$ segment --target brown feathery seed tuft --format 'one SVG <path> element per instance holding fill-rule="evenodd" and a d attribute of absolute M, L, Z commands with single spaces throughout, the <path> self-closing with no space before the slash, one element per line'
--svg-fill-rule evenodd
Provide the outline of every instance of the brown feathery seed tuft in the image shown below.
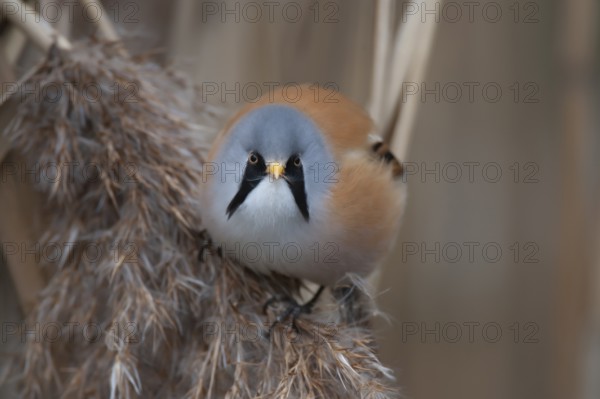
<path fill-rule="evenodd" d="M 366 320 L 375 309 L 369 300 L 355 303 L 360 319 L 345 317 L 346 304 L 332 300 L 298 320 L 299 335 L 286 326 L 277 326 L 269 339 L 264 336 L 274 318 L 263 315 L 262 305 L 274 295 L 285 293 L 300 297 L 301 282 L 282 276 L 260 276 L 220 255 L 210 245 L 199 254 L 201 242 L 209 239 L 203 231 L 196 199 L 202 187 L 202 161 L 215 132 L 192 112 L 212 113 L 181 93 L 190 93 L 182 83 L 149 62 L 120 55 L 116 46 L 98 41 L 80 41 L 68 55 L 53 49 L 36 74 L 29 79 L 21 96 L 19 110 L 3 134 L 9 139 L 12 151 L 24 157 L 29 168 L 35 168 L 42 177 L 33 184 L 47 199 L 48 228 L 42 238 L 45 243 L 76 243 L 67 255 L 41 265 L 51 277 L 27 323 L 63 325 L 59 340 L 28 339 L 12 373 L 20 383 L 22 398 L 215 398 L 396 398 L 391 372 L 379 362 Z M 72 326 L 94 326 L 102 335 L 94 337 L 68 333 Z M 58 165 L 62 174 L 51 180 L 43 173 Z M 83 249 L 94 247 L 95 258 Z"/>

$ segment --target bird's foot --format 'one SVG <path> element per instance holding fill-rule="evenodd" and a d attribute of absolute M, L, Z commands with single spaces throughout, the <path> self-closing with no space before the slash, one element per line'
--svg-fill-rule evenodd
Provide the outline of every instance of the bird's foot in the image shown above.
<path fill-rule="evenodd" d="M 197 261 L 202 262 L 205 260 L 205 254 L 209 251 L 212 255 L 213 244 L 212 239 L 207 234 L 206 230 L 196 231 L 194 233 L 198 249 Z M 216 253 L 218 257 L 223 258 L 222 249 L 220 246 L 216 248 Z"/>
<path fill-rule="evenodd" d="M 299 329 L 296 324 L 296 321 L 301 314 L 310 314 L 325 287 L 321 286 L 312 298 L 307 302 L 303 304 L 299 304 L 294 298 L 288 295 L 279 295 L 271 298 L 263 305 L 263 313 L 266 314 L 269 307 L 276 303 L 283 303 L 287 305 L 285 309 L 278 315 L 266 334 L 266 337 L 269 338 L 273 330 L 277 325 L 282 323 L 289 318 L 291 319 L 291 326 L 296 333 L 299 333 Z"/>

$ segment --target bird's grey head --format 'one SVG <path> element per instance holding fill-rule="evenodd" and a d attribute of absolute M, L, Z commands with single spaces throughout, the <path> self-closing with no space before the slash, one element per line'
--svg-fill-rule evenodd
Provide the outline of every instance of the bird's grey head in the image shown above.
<path fill-rule="evenodd" d="M 295 108 L 286 105 L 270 104 L 251 111 L 242 117 L 233 127 L 215 158 L 216 166 L 220 172 L 213 188 L 215 198 L 225 199 L 226 205 L 224 212 L 228 218 L 232 217 L 253 193 L 258 188 L 267 184 L 278 184 L 291 192 L 298 211 L 308 223 L 313 210 L 319 209 L 336 178 L 337 167 L 330 150 L 319 127 L 307 116 Z"/>

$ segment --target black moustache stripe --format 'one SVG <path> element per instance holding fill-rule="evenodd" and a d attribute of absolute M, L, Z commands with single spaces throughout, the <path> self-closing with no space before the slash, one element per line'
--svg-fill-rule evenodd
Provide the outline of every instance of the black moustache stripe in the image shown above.
<path fill-rule="evenodd" d="M 238 191 L 227 207 L 226 213 L 229 219 L 233 214 L 245 200 L 246 198 L 255 187 L 263 180 L 261 179 L 248 180 L 245 175 Z"/>
<path fill-rule="evenodd" d="M 294 161 L 295 156 L 293 156 L 286 162 L 286 168 L 285 179 L 290 188 L 297 206 L 302 215 L 307 222 L 309 221 L 309 212 L 305 187 L 303 169 L 302 165 L 295 166 Z"/>
<path fill-rule="evenodd" d="M 302 215 L 307 222 L 309 221 L 309 213 L 306 194 L 305 190 L 304 181 L 302 180 L 298 180 L 294 181 L 286 180 L 290 188 L 293 195 L 295 201 Z"/>
<path fill-rule="evenodd" d="M 258 164 L 254 165 L 248 164 L 238 191 L 228 205 L 226 211 L 228 220 L 244 202 L 249 194 L 257 187 L 267 174 L 264 160 L 260 156 Z M 292 193 L 295 202 L 304 219 L 309 222 L 309 211 L 306 194 L 302 166 L 295 166 L 290 158 L 286 166 L 286 172 L 284 177 Z"/>
<path fill-rule="evenodd" d="M 263 158 L 257 153 L 258 161 L 255 165 L 248 163 L 245 170 L 243 178 L 238 191 L 228 205 L 226 212 L 228 220 L 235 212 L 243 203 L 252 190 L 255 189 L 266 175 L 266 165 Z"/>

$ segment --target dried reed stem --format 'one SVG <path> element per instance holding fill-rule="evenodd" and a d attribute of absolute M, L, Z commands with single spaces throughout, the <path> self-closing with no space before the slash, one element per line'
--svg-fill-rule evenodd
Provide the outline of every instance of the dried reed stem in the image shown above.
<path fill-rule="evenodd" d="M 389 55 L 393 23 L 394 2 L 391 0 L 377 0 L 375 7 L 376 11 L 374 39 L 374 58 L 371 81 L 371 89 L 369 105 L 369 112 L 372 118 L 380 124 L 383 119 L 387 108 L 385 102 L 387 97 L 388 79 L 388 67 L 390 59 Z"/>
<path fill-rule="evenodd" d="M 71 49 L 71 45 L 69 41 L 57 32 L 44 20 L 36 12 L 29 4 L 24 3 L 20 0 L 0 0 L 0 9 L 6 18 L 24 31 L 33 42 L 45 52 L 55 43 L 62 49 L 67 50 Z"/>
<path fill-rule="evenodd" d="M 105 39 L 109 41 L 119 41 L 121 40 L 114 26 L 111 22 L 109 18 L 107 18 L 107 13 L 103 6 L 99 0 L 80 0 L 85 6 L 90 7 L 92 6 L 99 10 L 99 18 L 96 18 L 92 21 L 97 27 L 102 34 Z"/>
<path fill-rule="evenodd" d="M 412 96 L 403 101 L 404 91 L 401 83 L 410 82 L 418 84 L 423 81 L 434 42 L 435 33 L 438 24 L 434 18 L 428 18 L 423 22 L 419 14 L 407 15 L 407 22 L 404 36 L 397 39 L 397 45 L 392 66 L 394 71 L 400 71 L 394 78 L 391 87 L 395 96 L 389 103 L 397 107 L 394 111 L 398 113 L 397 117 L 392 115 L 391 120 L 397 120 L 396 125 L 392 128 L 393 135 L 390 141 L 393 152 L 402 160 L 406 159 L 411 139 L 414 132 L 414 122 L 421 104 L 420 96 Z M 428 7 L 425 9 L 435 9 L 436 0 L 427 0 L 419 7 Z M 413 42 L 409 57 L 404 53 L 404 49 L 409 47 L 408 40 Z M 403 34 L 399 30 L 399 35 Z"/>

